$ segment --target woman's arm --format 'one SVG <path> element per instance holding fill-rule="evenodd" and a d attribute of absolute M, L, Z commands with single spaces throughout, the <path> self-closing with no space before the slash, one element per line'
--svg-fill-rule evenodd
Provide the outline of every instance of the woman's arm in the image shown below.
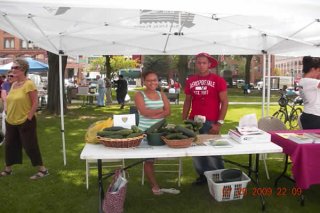
<path fill-rule="evenodd" d="M 35 113 L 37 109 L 38 105 L 38 94 L 37 90 L 33 90 L 33 91 L 28 92 L 29 97 L 31 101 L 31 108 L 28 114 L 28 120 L 31 120 Z"/>
<path fill-rule="evenodd" d="M 7 106 L 6 100 L 7 96 L 7 91 L 3 89 L 2 91 L 1 89 L 1 99 L 3 100 L 3 104 L 4 106 L 3 107 L 5 112 L 6 112 Z"/>
<path fill-rule="evenodd" d="M 153 117 L 163 112 L 165 110 L 161 109 L 150 109 L 146 108 L 143 96 L 140 92 L 136 92 L 134 100 L 135 100 L 135 104 L 140 114 L 146 117 L 151 118 L 155 118 Z"/>
<path fill-rule="evenodd" d="M 162 92 L 161 91 L 161 96 L 164 104 L 163 111 L 160 113 L 156 114 L 151 118 L 164 118 L 170 115 L 171 114 L 170 107 L 170 103 L 166 95 Z"/>

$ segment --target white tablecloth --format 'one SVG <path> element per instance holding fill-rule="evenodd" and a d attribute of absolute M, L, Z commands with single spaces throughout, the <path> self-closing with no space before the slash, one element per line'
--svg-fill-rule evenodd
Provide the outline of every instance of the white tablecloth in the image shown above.
<path fill-rule="evenodd" d="M 162 146 L 150 146 L 144 143 L 139 146 L 135 148 L 110 148 L 105 146 L 101 144 L 86 144 L 80 156 L 81 159 L 100 159 L 104 160 L 111 159 L 127 159 L 150 158 L 158 158 L 177 157 L 200 156 L 223 155 L 234 155 L 247 154 L 270 153 L 281 153 L 283 148 L 269 141 L 256 143 L 241 144 L 237 142 L 230 139 L 230 143 L 234 146 L 230 147 L 214 147 L 210 145 L 193 146 L 186 148 L 171 148 L 166 145 Z M 202 135 L 204 142 L 210 137 L 214 137 L 216 136 Z M 224 135 L 224 138 L 229 137 Z"/>

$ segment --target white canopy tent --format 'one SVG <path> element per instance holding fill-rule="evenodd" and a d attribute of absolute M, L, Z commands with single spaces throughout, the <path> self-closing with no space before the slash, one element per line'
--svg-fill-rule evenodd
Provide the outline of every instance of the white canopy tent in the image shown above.
<path fill-rule="evenodd" d="M 189 0 L 181 1 L 164 0 L 160 1 L 131 1 L 127 0 L 117 1 L 93 0 L 89 1 L 69 0 L 0 0 L 0 28 L 10 33 L 49 51 L 60 55 L 131 55 L 135 54 L 150 55 L 192 55 L 202 52 L 219 55 L 241 54 L 264 55 L 266 59 L 269 54 L 297 56 L 306 55 L 320 56 L 320 2 L 316 0 L 261 0 L 257 2 L 253 0 L 242 1 L 236 0 L 213 1 L 205 0 L 198 2 Z M 63 144 L 64 162 L 66 165 L 64 130 L 63 109 L 61 112 L 61 127 Z M 62 88 L 62 66 L 60 60 L 60 85 Z M 62 109 L 62 90 L 60 90 L 61 100 L 61 109 Z M 270 63 L 267 70 L 270 76 Z M 263 98 L 263 106 L 265 99 L 265 94 Z"/>

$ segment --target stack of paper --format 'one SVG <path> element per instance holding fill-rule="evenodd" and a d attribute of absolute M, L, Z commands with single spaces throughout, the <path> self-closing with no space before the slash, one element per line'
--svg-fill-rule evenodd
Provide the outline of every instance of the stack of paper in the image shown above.
<path fill-rule="evenodd" d="M 233 145 L 227 140 L 229 139 L 219 139 L 215 140 L 211 139 L 209 141 L 209 145 L 213 146 L 214 147 L 220 148 L 233 147 Z"/>
<path fill-rule="evenodd" d="M 259 129 L 255 127 L 240 127 L 242 128 L 237 127 L 236 130 L 234 130 L 230 129 L 228 133 L 229 136 L 233 139 L 240 143 L 255 143 L 260 142 L 258 143 L 265 142 L 270 142 L 271 140 L 271 136 L 270 134 Z"/>
<path fill-rule="evenodd" d="M 256 127 L 238 127 L 236 128 L 238 132 L 242 135 L 258 135 L 263 133 L 264 132 Z"/>
<path fill-rule="evenodd" d="M 288 139 L 297 143 L 313 143 L 313 139 L 309 137 L 304 135 L 305 134 L 292 134 L 294 135 L 289 135 Z"/>
<path fill-rule="evenodd" d="M 316 133 L 304 133 L 304 135 L 313 139 L 313 143 L 320 143 L 320 134 Z"/>
<path fill-rule="evenodd" d="M 320 134 L 314 133 L 277 133 L 282 137 L 288 139 L 292 141 L 300 144 L 311 143 L 320 143 Z"/>

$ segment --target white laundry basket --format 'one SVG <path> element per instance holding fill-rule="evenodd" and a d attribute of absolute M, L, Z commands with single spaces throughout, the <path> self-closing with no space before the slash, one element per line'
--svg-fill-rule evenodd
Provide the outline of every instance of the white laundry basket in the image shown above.
<path fill-rule="evenodd" d="M 215 200 L 220 202 L 223 201 L 229 201 L 233 200 L 242 199 L 245 194 L 247 189 L 246 188 L 249 181 L 250 183 L 250 178 L 244 173 L 242 171 L 242 174 L 241 181 L 228 182 L 220 183 L 218 182 L 222 181 L 221 176 L 221 172 L 225 170 L 226 169 L 220 169 L 222 170 L 207 171 L 203 174 L 206 176 L 208 184 L 210 194 L 215 198 Z"/>

